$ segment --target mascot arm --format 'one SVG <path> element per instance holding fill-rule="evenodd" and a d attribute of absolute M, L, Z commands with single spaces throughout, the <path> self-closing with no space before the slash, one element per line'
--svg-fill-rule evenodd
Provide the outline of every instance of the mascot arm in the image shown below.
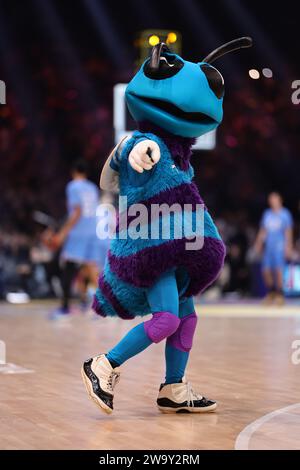
<path fill-rule="evenodd" d="M 119 159 L 123 145 L 127 137 L 125 137 L 120 141 L 114 149 L 113 149 L 104 165 L 100 176 L 100 180 L 99 185 L 102 190 L 106 191 L 115 192 L 115 193 L 119 192 Z"/>
<path fill-rule="evenodd" d="M 160 160 L 160 150 L 159 145 L 155 141 L 148 139 L 138 142 L 133 148 L 130 153 L 128 159 L 129 164 L 137 173 L 142 173 L 146 170 L 151 170 L 156 163 Z"/>

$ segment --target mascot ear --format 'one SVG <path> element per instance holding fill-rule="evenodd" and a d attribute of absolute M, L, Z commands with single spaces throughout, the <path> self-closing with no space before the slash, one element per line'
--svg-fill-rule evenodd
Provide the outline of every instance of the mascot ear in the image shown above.
<path fill-rule="evenodd" d="M 217 59 L 230 52 L 243 48 L 247 48 L 252 46 L 253 42 L 251 37 L 243 37 L 236 39 L 224 44 L 207 55 L 203 60 L 203 62 L 209 63 L 209 64 L 213 62 Z"/>
<path fill-rule="evenodd" d="M 150 61 L 149 66 L 152 71 L 157 71 L 159 67 L 160 61 L 160 57 L 163 51 L 164 52 L 170 52 L 169 48 L 168 47 L 165 43 L 161 42 L 153 47 L 151 53 L 150 57 Z"/>

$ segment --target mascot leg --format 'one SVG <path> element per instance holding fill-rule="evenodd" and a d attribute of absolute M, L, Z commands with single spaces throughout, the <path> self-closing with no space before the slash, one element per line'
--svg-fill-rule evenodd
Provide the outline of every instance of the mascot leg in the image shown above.
<path fill-rule="evenodd" d="M 197 321 L 197 317 L 195 312 L 193 298 L 189 297 L 182 300 L 179 305 L 179 311 L 180 325 L 172 336 L 168 337 L 165 350 L 166 366 L 165 384 L 180 383 L 184 375 L 189 356 L 189 353 L 192 347 L 192 343 Z"/>
<path fill-rule="evenodd" d="M 113 348 L 110 350 L 106 356 L 113 368 L 122 364 L 127 360 L 147 348 L 150 344 L 159 342 L 172 335 L 177 329 L 180 323 L 179 314 L 179 307 L 178 292 L 175 274 L 175 270 L 164 273 L 152 287 L 147 290 L 147 296 L 148 302 L 153 313 L 151 319 L 138 325 L 128 332 L 126 336 Z"/>
<path fill-rule="evenodd" d="M 196 413 L 210 412 L 215 410 L 217 406 L 216 402 L 208 399 L 194 391 L 190 383 L 186 381 L 184 374 L 192 344 L 194 333 L 196 328 L 197 318 L 195 311 L 192 297 L 189 297 L 180 303 L 180 325 L 174 334 L 167 339 L 165 352 L 166 358 L 166 378 L 165 383 L 160 386 L 157 402 L 159 410 L 165 413 L 189 412 Z"/>

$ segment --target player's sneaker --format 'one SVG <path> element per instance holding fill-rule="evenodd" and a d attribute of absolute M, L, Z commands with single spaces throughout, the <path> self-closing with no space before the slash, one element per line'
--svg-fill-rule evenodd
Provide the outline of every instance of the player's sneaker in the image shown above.
<path fill-rule="evenodd" d="M 104 354 L 102 354 L 84 362 L 81 372 L 82 376 L 88 395 L 95 403 L 100 408 L 107 413 L 111 413 L 113 410 L 113 401 L 115 384 L 119 383 L 120 373 L 118 368 L 113 368 Z"/>
<path fill-rule="evenodd" d="M 276 293 L 273 291 L 269 292 L 268 292 L 263 299 L 262 302 L 263 305 L 268 306 L 272 305 L 275 299 L 275 297 Z"/>
<path fill-rule="evenodd" d="M 215 410 L 217 406 L 217 403 L 195 393 L 192 388 L 189 382 L 186 382 L 184 378 L 183 378 L 181 383 L 165 384 L 161 384 L 157 401 L 158 409 L 164 413 L 180 413 L 189 412 L 196 413 L 211 412 Z"/>
<path fill-rule="evenodd" d="M 285 303 L 285 299 L 283 295 L 283 294 L 280 293 L 276 293 L 274 297 L 274 301 L 275 305 L 279 306 L 283 306 Z"/>
<path fill-rule="evenodd" d="M 71 312 L 69 308 L 57 308 L 53 310 L 48 314 L 48 319 L 52 321 L 61 320 L 68 322 L 69 322 Z"/>

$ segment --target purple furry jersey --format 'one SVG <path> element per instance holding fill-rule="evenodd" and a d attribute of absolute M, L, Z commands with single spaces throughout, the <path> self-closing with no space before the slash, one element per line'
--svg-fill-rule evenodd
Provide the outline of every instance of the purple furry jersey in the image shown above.
<path fill-rule="evenodd" d="M 225 248 L 218 231 L 199 194 L 197 187 L 193 181 L 193 170 L 190 164 L 191 148 L 194 140 L 172 135 L 160 130 L 159 133 L 135 132 L 122 151 L 120 159 L 119 177 L 120 181 L 120 196 L 127 196 L 127 209 L 120 215 L 115 237 L 111 242 L 104 270 L 99 280 L 99 285 L 94 300 L 93 309 L 102 316 L 118 316 L 125 319 L 133 318 L 138 315 L 145 315 L 151 313 L 145 293 L 165 271 L 175 268 L 185 272 L 188 282 L 185 288 L 184 296 L 191 296 L 200 293 L 216 279 L 223 265 L 225 254 Z M 187 206 L 193 221 L 200 206 L 203 210 L 202 227 L 193 231 L 194 241 L 201 238 L 202 242 L 197 249 L 186 250 L 186 244 L 192 240 L 185 232 L 178 238 L 172 229 L 167 239 L 160 234 L 159 238 L 144 237 L 133 239 L 130 235 L 130 223 L 133 219 L 130 210 L 133 204 L 142 204 L 150 212 L 154 204 L 159 205 L 166 204 L 171 207 L 174 203 L 183 209 Z M 143 138 L 153 140 L 160 146 L 161 157 L 158 163 L 153 167 L 150 179 L 142 186 L 133 186 L 128 175 L 128 156 L 136 142 Z M 146 234 L 150 235 L 153 219 L 151 213 L 151 219 L 146 222 Z M 159 223 L 163 226 L 165 217 L 160 213 L 156 216 L 161 219 Z M 123 227 L 124 214 L 128 225 Z"/>

